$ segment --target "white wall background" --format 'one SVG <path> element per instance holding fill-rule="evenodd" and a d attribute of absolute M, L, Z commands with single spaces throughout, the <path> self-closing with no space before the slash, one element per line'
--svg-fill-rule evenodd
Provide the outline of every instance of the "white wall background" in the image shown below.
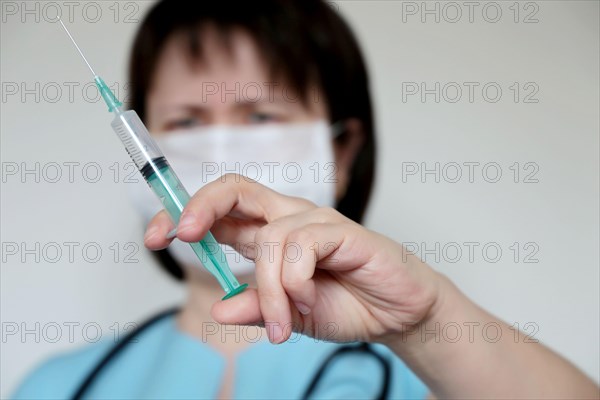
<path fill-rule="evenodd" d="M 514 2 L 476 3 L 471 19 L 464 3 L 426 2 L 428 9 L 439 7 L 441 17 L 422 13 L 422 2 L 380 1 L 340 1 L 333 3 L 355 28 L 370 64 L 380 133 L 377 187 L 366 224 L 404 243 L 417 243 L 416 253 L 451 278 L 475 301 L 511 323 L 528 324 L 528 332 L 568 358 L 599 382 L 599 125 L 599 3 L 595 1 L 542 1 L 517 3 L 517 22 Z M 183 298 L 181 289 L 160 273 L 142 247 L 142 224 L 126 200 L 125 166 L 129 160 L 109 127 L 110 116 L 102 104 L 89 104 L 97 92 L 84 89 L 91 76 L 58 25 L 50 22 L 57 12 L 49 3 L 2 1 L 1 48 L 2 111 L 0 116 L 2 169 L 1 212 L 1 397 L 6 397 L 30 369 L 47 357 L 94 339 L 97 326 L 108 336 L 129 321 L 136 321 Z M 152 2 L 78 2 L 68 19 L 69 6 L 57 1 L 74 34 L 97 71 L 109 82 L 116 82 L 123 97 L 127 54 L 137 23 L 127 23 L 128 16 L 139 20 Z M 405 90 L 424 82 L 429 89 L 440 83 L 440 102 L 435 102 L 434 95 L 411 95 Z M 433 168 L 438 162 L 442 173 L 437 183 L 434 175 L 401 175 L 413 166 Z M 87 245 L 90 257 L 94 257 L 93 247 L 101 247 L 102 255 L 96 264 L 85 260 L 81 249 Z M 481 88 L 489 83 L 503 91 L 497 103 L 488 99 L 497 95 L 491 86 L 485 99 Z M 451 184 L 456 164 L 462 166 L 462 179 Z M 465 163 L 478 162 L 471 183 Z M 39 244 L 41 260 L 24 252 Z M 124 261 L 134 245 L 140 246 L 129 264 Z M 439 244 L 439 260 L 422 249 L 434 249 Z M 72 261 L 68 255 L 69 242 L 77 242 Z M 536 103 L 523 102 L 537 87 Z M 462 97 L 453 103 L 456 85 L 462 87 Z M 468 242 L 475 242 L 473 258 L 468 255 Z M 97 182 L 92 182 L 98 164 L 102 175 Z M 463 16 L 453 23 L 457 15 L 454 3 L 460 7 Z M 523 182 L 532 171 L 537 183 Z M 38 173 L 23 174 L 25 168 L 35 169 L 39 162 Z M 493 262 L 496 247 L 503 251 L 497 262 Z M 476 85 L 470 102 L 468 81 Z M 497 166 L 503 176 L 492 184 Z M 492 24 L 497 8 L 502 12 L 498 22 Z M 68 324 L 77 323 L 70 339 Z M 463 255 L 454 263 L 457 246 Z M 520 173 L 515 184 L 514 162 Z M 59 326 L 62 335 L 53 343 Z M 62 176 L 52 184 L 58 170 Z M 515 99 L 515 81 L 520 89 Z M 69 165 L 74 167 L 70 183 Z"/>

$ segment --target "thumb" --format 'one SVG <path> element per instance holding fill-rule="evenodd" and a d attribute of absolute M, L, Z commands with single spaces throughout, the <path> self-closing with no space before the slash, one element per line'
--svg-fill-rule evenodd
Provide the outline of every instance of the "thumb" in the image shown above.
<path fill-rule="evenodd" d="M 222 324 L 256 325 L 263 323 L 263 318 L 260 309 L 257 289 L 249 288 L 241 293 L 229 299 L 220 301 L 214 304 L 211 309 L 211 316 L 218 322 Z"/>
<path fill-rule="evenodd" d="M 304 322 L 301 314 L 292 305 L 292 325 L 284 327 L 279 327 L 285 340 L 273 339 L 274 323 L 265 322 L 260 309 L 260 304 L 257 289 L 249 288 L 243 292 L 229 299 L 220 301 L 214 304 L 211 309 L 211 315 L 215 321 L 222 324 L 243 325 L 255 325 L 264 326 L 271 341 L 279 343 L 289 339 L 293 331 L 297 331 L 301 332 Z"/>

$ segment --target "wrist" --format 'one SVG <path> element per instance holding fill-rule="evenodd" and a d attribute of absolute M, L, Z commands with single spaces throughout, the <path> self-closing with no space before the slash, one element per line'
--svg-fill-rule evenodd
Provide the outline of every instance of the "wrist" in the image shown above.
<path fill-rule="evenodd" d="M 380 341 L 388 347 L 402 358 L 408 357 L 423 353 L 433 344 L 439 344 L 439 340 L 440 326 L 444 326 L 451 321 L 456 320 L 459 316 L 460 310 L 466 307 L 464 295 L 458 289 L 446 276 L 434 270 L 435 278 L 436 294 L 435 299 L 426 314 L 418 321 L 410 321 L 406 323 L 401 331 L 386 336 L 386 337 Z"/>

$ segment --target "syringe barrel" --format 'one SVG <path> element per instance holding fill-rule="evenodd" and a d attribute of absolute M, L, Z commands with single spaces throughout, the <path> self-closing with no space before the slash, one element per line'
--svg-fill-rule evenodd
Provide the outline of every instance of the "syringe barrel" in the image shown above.
<path fill-rule="evenodd" d="M 119 110 L 111 124 L 136 166 L 140 172 L 147 164 L 152 165 L 154 160 L 158 158 L 164 157 L 161 151 L 153 140 L 145 126 L 137 114 L 134 110 L 121 111 Z"/>
<path fill-rule="evenodd" d="M 174 224 L 178 224 L 183 209 L 191 198 L 175 174 L 139 117 L 133 110 L 121 111 L 118 107 L 115 111 L 116 116 L 112 123 L 113 128 L 123 143 L 131 158 L 163 205 Z M 207 233 L 201 241 L 190 244 L 204 266 L 217 280 L 226 294 L 225 299 L 243 291 L 247 285 L 240 285 L 230 269 L 225 255 L 211 233 Z"/>

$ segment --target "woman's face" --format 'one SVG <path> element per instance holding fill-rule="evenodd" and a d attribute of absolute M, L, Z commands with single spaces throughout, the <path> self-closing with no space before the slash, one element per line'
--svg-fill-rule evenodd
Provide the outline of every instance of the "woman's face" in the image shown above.
<path fill-rule="evenodd" d="M 227 125 L 250 125 L 276 123 L 298 123 L 315 121 L 329 118 L 324 98 L 316 87 L 308 91 L 308 101 L 302 102 L 297 94 L 283 80 L 274 80 L 250 36 L 240 31 L 232 33 L 229 51 L 224 47 L 215 30 L 208 29 L 202 34 L 203 62 L 191 61 L 184 39 L 175 35 L 168 41 L 160 57 L 146 101 L 146 120 L 149 130 L 158 135 L 167 134 L 171 131 L 216 124 Z M 333 147 L 336 161 L 336 199 L 340 199 L 345 193 L 353 161 L 362 144 L 362 135 L 359 122 L 348 119 L 345 123 L 346 138 L 343 144 L 335 143 Z"/>

